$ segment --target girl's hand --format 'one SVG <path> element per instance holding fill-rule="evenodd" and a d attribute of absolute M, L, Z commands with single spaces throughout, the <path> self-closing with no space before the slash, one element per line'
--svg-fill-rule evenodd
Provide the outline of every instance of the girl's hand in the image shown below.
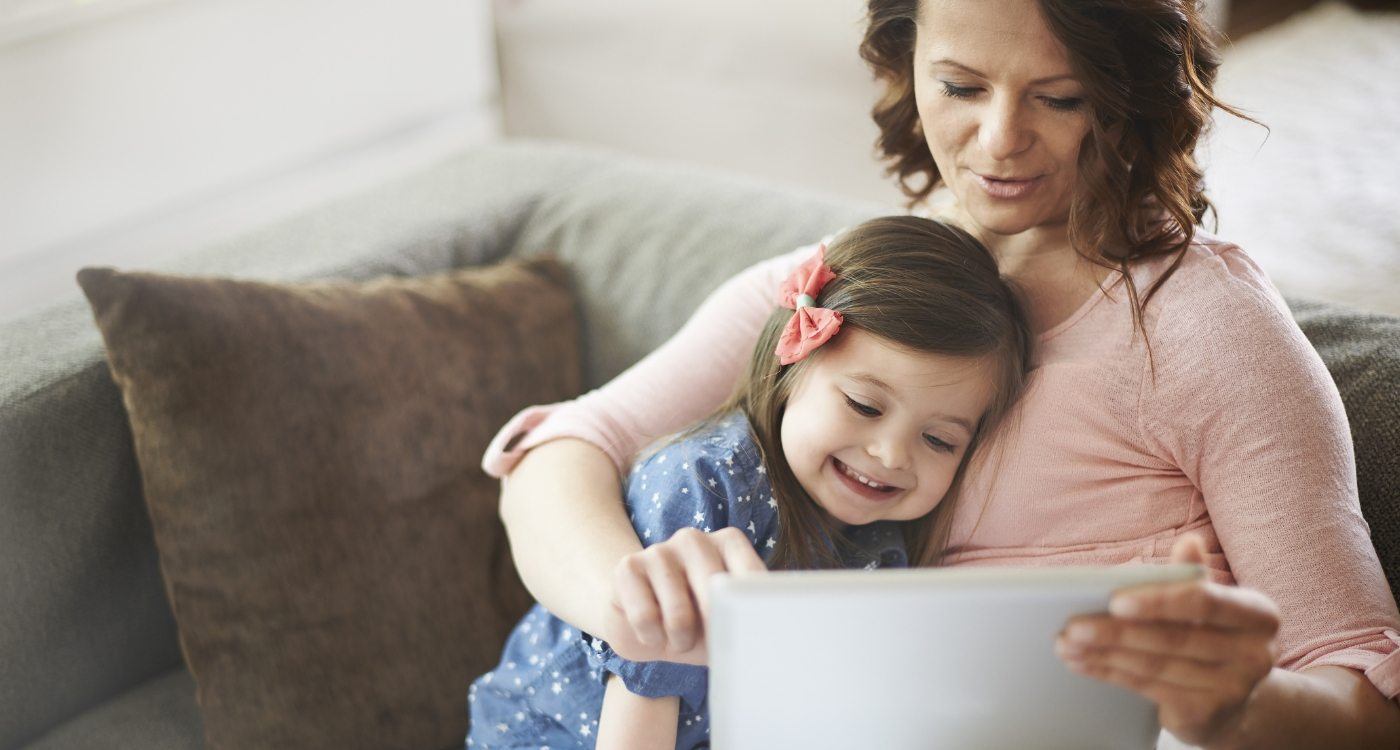
<path fill-rule="evenodd" d="M 1268 596 L 1253 590 L 1200 581 L 1136 587 L 1117 592 L 1110 603 L 1110 614 L 1072 618 L 1056 643 L 1057 653 L 1073 671 L 1136 691 L 1157 704 L 1160 724 L 1175 737 L 1189 744 L 1202 745 L 1230 735 L 1238 726 L 1256 686 L 1270 674 L 1275 660 L 1274 637 L 1280 626 L 1279 608 Z M 1173 546 L 1171 560 L 1180 563 L 1204 563 L 1205 544 L 1195 535 L 1186 535 Z"/>
<path fill-rule="evenodd" d="M 727 527 L 707 533 L 691 528 L 681 529 L 668 539 L 622 558 L 615 571 L 614 596 L 606 622 L 606 640 L 619 655 L 634 661 L 660 660 L 701 665 L 706 663 L 704 624 L 708 616 L 709 606 L 706 582 L 711 575 L 723 572 L 741 573 L 766 572 L 766 567 L 749 540 L 739 528 Z"/>

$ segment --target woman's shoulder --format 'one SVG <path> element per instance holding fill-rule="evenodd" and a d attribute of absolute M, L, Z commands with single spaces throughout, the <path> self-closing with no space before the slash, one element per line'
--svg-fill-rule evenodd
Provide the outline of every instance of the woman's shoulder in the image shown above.
<path fill-rule="evenodd" d="M 1148 330 L 1170 338 L 1175 331 L 1189 339 L 1191 331 L 1233 329 L 1258 331 L 1260 326 L 1282 330 L 1297 328 L 1282 296 L 1259 264 L 1240 246 L 1199 229 L 1176 267 L 1157 290 L 1146 311 Z M 1146 263 L 1138 281 L 1139 292 L 1144 292 L 1171 269 L 1172 257 L 1157 257 Z"/>
<path fill-rule="evenodd" d="M 1303 373 L 1326 375 L 1322 363 L 1293 318 L 1283 298 L 1258 264 L 1238 245 L 1199 231 L 1173 274 L 1161 286 L 1143 313 L 1151 356 L 1146 360 L 1152 376 L 1143 381 L 1155 390 L 1196 394 L 1199 399 L 1209 392 L 1240 397 L 1267 387 L 1291 392 L 1304 380 Z M 1170 262 L 1159 258 L 1156 263 L 1163 270 Z M 1140 293 L 1149 288 L 1139 283 Z"/>

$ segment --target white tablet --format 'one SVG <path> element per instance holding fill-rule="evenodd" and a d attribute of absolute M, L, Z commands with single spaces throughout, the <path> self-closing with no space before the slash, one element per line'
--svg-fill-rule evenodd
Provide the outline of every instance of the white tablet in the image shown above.
<path fill-rule="evenodd" d="M 877 748 L 884 750 L 991 748 L 1058 748 L 1119 750 L 1154 747 L 1158 734 L 1154 705 L 1135 694 L 1073 673 L 1054 655 L 1053 641 L 1071 615 L 1105 611 L 1111 592 L 1136 584 L 1200 579 L 1204 571 L 1195 565 L 1138 565 L 1102 568 L 980 568 L 867 571 L 780 572 L 753 576 L 715 576 L 711 585 L 709 709 L 715 750 Z"/>

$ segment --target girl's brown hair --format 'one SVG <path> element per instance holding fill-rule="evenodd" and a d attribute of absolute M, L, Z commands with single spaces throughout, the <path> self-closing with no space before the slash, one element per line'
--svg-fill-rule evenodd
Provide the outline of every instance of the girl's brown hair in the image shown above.
<path fill-rule="evenodd" d="M 1212 33 L 1193 0 L 1039 0 L 1041 13 L 1068 54 L 1074 73 L 1084 85 L 1093 123 L 1080 152 L 1081 184 L 1070 201 L 1069 236 L 1074 249 L 1086 260 L 1120 273 L 1132 304 L 1135 328 L 1142 330 L 1142 310 L 1165 281 L 1175 272 L 1207 210 L 1215 211 L 1204 192 L 1203 173 L 1193 154 L 1214 108 L 1254 121 L 1216 98 L 1212 89 L 1220 59 Z M 867 29 L 859 51 L 886 89 L 871 113 L 881 132 L 876 145 L 912 205 L 924 200 L 942 180 L 923 135 L 914 93 L 914 58 L 920 0 L 869 0 Z M 1141 296 L 1128 271 L 1133 261 L 1161 255 L 1175 255 L 1168 269 Z"/>
<path fill-rule="evenodd" d="M 826 261 L 837 277 L 822 289 L 816 305 L 841 312 L 844 318 L 838 338 L 858 329 L 912 351 L 983 360 L 990 365 L 992 397 L 945 498 L 929 516 L 901 524 L 910 560 L 920 564 L 935 562 L 946 542 L 948 522 L 964 470 L 975 449 L 999 424 L 1021 392 L 1030 354 L 1031 336 L 1023 310 L 987 249 L 965 232 L 936 221 L 907 216 L 872 219 L 842 234 L 827 248 Z M 781 533 L 769 565 L 776 568 L 812 568 L 837 566 L 842 537 L 799 483 L 779 446 L 784 409 L 799 377 L 822 352 L 820 348 L 799 362 L 782 367 L 773 351 L 793 311 L 776 307 L 757 344 L 744 380 L 717 417 L 739 409 L 749 418 L 777 503 Z"/>

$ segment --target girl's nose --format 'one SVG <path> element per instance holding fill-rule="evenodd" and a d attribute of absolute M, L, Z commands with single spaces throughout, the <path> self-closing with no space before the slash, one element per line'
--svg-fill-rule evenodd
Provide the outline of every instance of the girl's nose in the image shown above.
<path fill-rule="evenodd" d="M 867 448 L 867 453 L 881 464 L 885 469 L 900 470 L 906 468 L 908 461 L 908 454 L 903 440 L 899 439 L 895 436 L 881 434 L 874 436 Z"/>
<path fill-rule="evenodd" d="M 1033 140 L 1033 134 L 1023 121 L 1024 116 L 1019 103 L 1008 97 L 995 97 L 984 111 L 979 127 L 979 142 L 984 152 L 993 160 L 1005 160 L 1013 157 L 1029 148 Z M 990 175 L 1002 177 L 1018 175 Z"/>

